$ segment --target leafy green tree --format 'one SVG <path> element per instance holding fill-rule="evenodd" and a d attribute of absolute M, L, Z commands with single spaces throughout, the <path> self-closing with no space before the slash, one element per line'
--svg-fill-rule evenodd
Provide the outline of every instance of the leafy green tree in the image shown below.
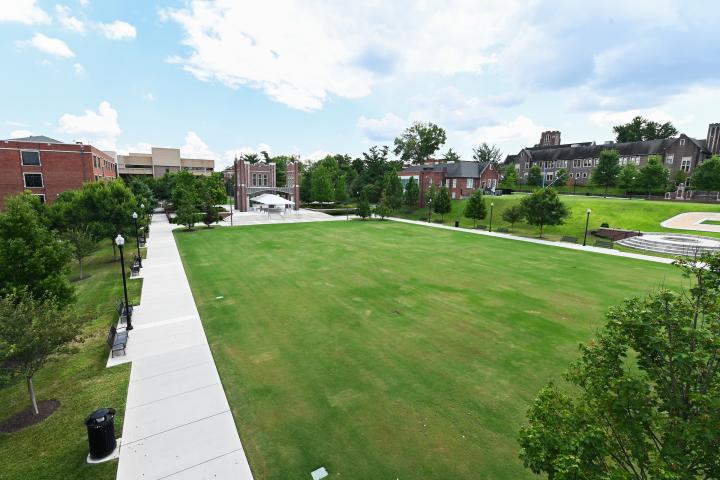
<path fill-rule="evenodd" d="M 414 207 L 418 206 L 419 198 L 419 187 L 417 182 L 414 177 L 410 177 L 406 185 L 404 195 L 404 201 L 406 206 L 410 207 Z"/>
<path fill-rule="evenodd" d="M 403 205 L 403 189 L 401 181 L 395 170 L 390 170 L 385 174 L 384 189 L 384 194 L 392 210 L 397 210 Z"/>
<path fill-rule="evenodd" d="M 561 168 L 556 172 L 555 177 L 555 182 L 557 185 L 564 186 L 567 182 L 570 176 L 569 171 L 565 168 Z"/>
<path fill-rule="evenodd" d="M 404 162 L 410 161 L 415 164 L 422 164 L 442 146 L 446 141 L 446 133 L 444 129 L 433 123 L 426 123 L 416 122 L 406 129 L 402 135 L 394 140 L 394 153 Z"/>
<path fill-rule="evenodd" d="M 222 177 L 213 175 L 209 176 L 195 177 L 194 185 L 202 213 L 202 222 L 210 229 L 212 224 L 218 222 L 220 218 L 217 205 L 224 204 L 227 199 L 225 190 L 223 186 Z"/>
<path fill-rule="evenodd" d="M 696 168 L 692 178 L 692 184 L 695 189 L 707 191 L 720 191 L 720 156 L 716 155 L 706 160 Z"/>
<path fill-rule="evenodd" d="M 679 170 L 675 173 L 674 178 L 674 183 L 676 186 L 681 184 L 685 185 L 689 177 L 687 173 L 683 170 Z"/>
<path fill-rule="evenodd" d="M 496 165 L 500 162 L 502 155 L 498 147 L 494 145 L 489 145 L 484 142 L 478 146 L 473 148 L 473 159 L 479 162 L 488 162 Z"/>
<path fill-rule="evenodd" d="M 517 170 L 513 164 L 509 164 L 504 168 L 503 173 L 503 177 L 501 183 L 501 187 L 506 188 L 513 188 L 518 182 L 518 174 Z"/>
<path fill-rule="evenodd" d="M 511 230 L 513 229 L 515 224 L 521 221 L 524 217 L 524 213 L 522 207 L 519 205 L 512 205 L 504 210 L 502 214 L 503 220 L 511 224 Z"/>
<path fill-rule="evenodd" d="M 300 193 L 301 201 L 307 203 L 312 202 L 312 171 L 306 171 L 301 177 L 300 189 Z"/>
<path fill-rule="evenodd" d="M 83 280 L 83 260 L 93 254 L 98 248 L 97 242 L 91 233 L 88 227 L 80 227 L 70 229 L 63 233 L 63 237 L 69 244 L 72 248 L 72 255 L 78 263 L 79 269 L 79 279 Z"/>
<path fill-rule="evenodd" d="M 140 205 L 145 205 L 145 210 L 143 213 L 147 214 L 151 212 L 153 208 L 157 203 L 154 192 L 145 179 L 133 178 L 127 183 L 135 198 L 139 208 Z"/>
<path fill-rule="evenodd" d="M 562 225 L 571 212 L 562 202 L 556 192 L 553 188 L 537 189 L 530 195 L 524 197 L 520 203 L 524 217 L 530 225 L 539 226 L 540 230 L 540 238 L 543 238 L 543 228 L 547 225 Z"/>
<path fill-rule="evenodd" d="M 258 153 L 248 153 L 243 155 L 242 154 L 241 159 L 250 163 L 251 164 L 259 163 L 262 158 Z"/>
<path fill-rule="evenodd" d="M 313 170 L 312 179 L 312 189 L 311 187 L 313 201 L 322 202 L 334 202 L 334 189 L 330 174 L 324 166 L 318 166 Z"/>
<path fill-rule="evenodd" d="M 615 126 L 612 128 L 616 135 L 616 139 L 617 143 L 669 138 L 678 134 L 677 129 L 669 122 L 661 124 L 644 118 L 640 116 L 636 116 L 628 123 Z"/>
<path fill-rule="evenodd" d="M 374 211 L 375 215 L 379 216 L 383 221 L 385 217 L 390 216 L 393 210 L 389 199 L 384 193 L 380 201 L 376 207 Z"/>
<path fill-rule="evenodd" d="M 343 174 L 338 177 L 337 184 L 336 184 L 334 197 L 336 202 L 340 202 L 341 203 L 347 200 L 347 174 Z"/>
<path fill-rule="evenodd" d="M 541 186 L 543 183 L 543 174 L 539 166 L 534 164 L 531 167 L 528 172 L 528 177 L 527 184 L 533 186 Z"/>
<path fill-rule="evenodd" d="M 444 219 L 444 215 L 451 212 L 452 206 L 449 189 L 444 186 L 440 188 L 433 201 L 433 208 L 434 212 L 441 215 L 441 221 Z"/>
<path fill-rule="evenodd" d="M 661 189 L 667 186 L 669 175 L 669 171 L 663 166 L 661 157 L 657 155 L 652 155 L 648 157 L 648 161 L 646 165 L 640 169 L 640 176 L 639 183 L 648 193 L 648 197 L 652 191 Z"/>
<path fill-rule="evenodd" d="M 367 190 L 362 190 L 360 194 L 358 203 L 357 208 L 357 215 L 361 217 L 362 220 L 364 220 L 370 216 L 371 212 L 368 196 Z"/>
<path fill-rule="evenodd" d="M 33 382 L 34 375 L 53 355 L 66 351 L 66 345 L 80 335 L 80 323 L 76 315 L 54 296 L 34 297 L 26 290 L 20 290 L 16 292 L 0 298 L 0 370 L 6 379 L 20 376 L 25 379 L 27 386 L 33 413 L 39 414 Z"/>
<path fill-rule="evenodd" d="M 452 163 L 459 162 L 461 159 L 459 155 L 451 148 L 449 148 L 447 152 L 443 155 L 443 160 L 447 163 Z"/>
<path fill-rule="evenodd" d="M 188 230 L 192 230 L 194 226 L 197 222 L 200 214 L 193 203 L 189 202 L 184 202 L 177 207 L 176 214 L 177 223 L 185 226 Z"/>
<path fill-rule="evenodd" d="M 476 189 L 472 194 L 468 200 L 465 207 L 464 212 L 465 217 L 473 219 L 473 225 L 475 228 L 477 224 L 477 220 L 486 218 L 487 212 L 486 205 L 484 201 L 481 189 Z"/>
<path fill-rule="evenodd" d="M 27 193 L 6 198 L 5 212 L 0 213 L 0 296 L 6 296 L 24 290 L 35 297 L 55 296 L 60 304 L 70 304 L 74 299 L 74 289 L 67 279 L 72 252 L 70 245 L 48 228 L 46 219 L 40 213 L 41 205 L 37 197 Z"/>
<path fill-rule="evenodd" d="M 638 183 L 640 178 L 640 171 L 634 163 L 628 163 L 621 168 L 618 175 L 617 180 L 617 185 L 624 190 L 626 194 L 630 191 L 632 191 L 638 187 Z"/>
<path fill-rule="evenodd" d="M 90 229 L 96 238 L 105 238 L 110 241 L 115 252 L 114 238 L 119 234 L 127 234 L 133 231 L 132 213 L 137 210 L 137 202 L 131 190 L 126 186 L 122 180 L 114 180 L 107 182 L 98 182 L 86 183 L 82 189 L 82 207 L 86 213 Z"/>
<path fill-rule="evenodd" d="M 82 189 L 72 189 L 61 192 L 49 208 L 47 212 L 51 227 L 61 232 L 76 228 L 89 228 L 91 221 L 89 213 L 85 207 Z"/>
<path fill-rule="evenodd" d="M 605 149 L 600 152 L 597 166 L 593 170 L 591 174 L 591 182 L 596 185 L 604 187 L 604 195 L 607 195 L 608 187 L 616 185 L 618 175 L 620 170 L 619 161 L 619 151 L 612 149 Z"/>
<path fill-rule="evenodd" d="M 528 412 L 528 425 L 520 430 L 520 456 L 526 467 L 551 479 L 588 480 L 599 479 L 710 479 L 720 477 L 720 407 L 720 288 L 720 256 L 706 256 L 696 263 L 694 259 L 678 262 L 693 283 L 689 291 L 678 292 L 661 289 L 645 297 L 627 300 L 607 313 L 608 321 L 591 342 L 580 346 L 581 358 L 572 364 L 564 376 L 571 388 L 551 383 L 541 390 Z"/>

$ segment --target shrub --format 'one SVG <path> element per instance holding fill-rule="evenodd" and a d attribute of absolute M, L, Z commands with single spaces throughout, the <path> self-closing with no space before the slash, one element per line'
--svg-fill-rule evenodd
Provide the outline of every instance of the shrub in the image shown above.
<path fill-rule="evenodd" d="M 600 227 L 603 228 L 609 228 L 609 224 L 606 222 L 602 222 L 604 223 L 601 223 Z"/>

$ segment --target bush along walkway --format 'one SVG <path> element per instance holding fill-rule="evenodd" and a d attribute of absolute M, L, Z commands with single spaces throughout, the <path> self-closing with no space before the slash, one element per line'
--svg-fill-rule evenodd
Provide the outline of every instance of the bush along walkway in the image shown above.
<path fill-rule="evenodd" d="M 393 217 L 389 217 L 389 220 L 405 223 L 420 225 L 428 227 L 459 231 L 467 233 L 490 236 L 513 240 L 546 245 L 561 248 L 586 251 L 594 253 L 623 257 L 668 264 L 672 264 L 674 259 L 670 258 L 651 256 L 616 250 L 591 246 L 585 246 L 578 244 L 558 242 L 534 238 L 522 237 L 504 233 L 491 232 L 483 230 L 462 228 L 458 228 L 445 225 L 405 219 Z"/>
<path fill-rule="evenodd" d="M 108 366 L 132 362 L 117 476 L 118 480 L 211 478 L 220 479 L 252 479 L 252 475 L 221 383 L 172 233 L 173 227 L 162 214 L 154 214 L 152 224 L 153 234 L 148 245 L 148 256 L 143 262 L 143 279 L 142 304 L 135 308 L 125 356 L 120 355 L 108 358 Z"/>

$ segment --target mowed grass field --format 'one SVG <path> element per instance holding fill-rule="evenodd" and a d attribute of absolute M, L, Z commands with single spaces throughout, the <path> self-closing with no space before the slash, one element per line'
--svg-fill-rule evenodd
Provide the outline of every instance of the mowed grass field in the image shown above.
<path fill-rule="evenodd" d="M 635 199 L 604 198 L 564 195 L 560 198 L 571 210 L 571 215 L 563 225 L 544 227 L 544 237 L 553 240 L 559 240 L 562 235 L 573 236 L 582 239 L 586 223 L 587 209 L 591 209 L 589 230 L 597 230 L 602 223 L 608 223 L 610 227 L 648 232 L 667 232 L 684 233 L 720 237 L 718 233 L 687 230 L 668 229 L 660 226 L 661 222 L 681 213 L 688 212 L 720 212 L 720 205 L 682 202 L 650 201 Z M 485 200 L 488 213 L 486 218 L 476 223 L 489 226 L 490 202 L 494 202 L 493 217 L 493 229 L 512 227 L 502 219 L 502 212 L 510 206 L 518 204 L 525 194 L 494 197 L 486 196 Z M 444 223 L 451 226 L 458 219 L 462 227 L 473 227 L 473 221 L 463 216 L 467 199 L 452 201 L 452 212 L 444 216 Z M 517 235 L 535 237 L 539 236 L 539 228 L 520 221 L 510 232 Z M 398 211 L 393 215 L 414 220 L 427 219 L 427 208 Z M 440 215 L 434 214 L 432 219 L 440 221 Z"/>
<path fill-rule="evenodd" d="M 534 478 L 518 459 L 517 433 L 530 402 L 546 381 L 557 378 L 578 355 L 578 343 L 587 340 L 603 322 L 606 309 L 630 296 L 642 295 L 661 284 L 677 288 L 683 283 L 678 269 L 667 265 L 384 221 L 353 221 L 211 229 L 175 235 L 216 361 L 255 479 L 309 478 L 310 471 L 325 465 L 333 479 L 505 479 Z"/>

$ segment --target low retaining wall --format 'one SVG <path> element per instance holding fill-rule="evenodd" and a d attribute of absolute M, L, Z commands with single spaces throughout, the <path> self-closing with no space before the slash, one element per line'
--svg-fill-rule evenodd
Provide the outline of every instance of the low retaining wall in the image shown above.
<path fill-rule="evenodd" d="M 608 228 L 603 227 L 591 233 L 595 235 L 615 241 L 641 235 L 641 231 L 636 231 Z"/>

